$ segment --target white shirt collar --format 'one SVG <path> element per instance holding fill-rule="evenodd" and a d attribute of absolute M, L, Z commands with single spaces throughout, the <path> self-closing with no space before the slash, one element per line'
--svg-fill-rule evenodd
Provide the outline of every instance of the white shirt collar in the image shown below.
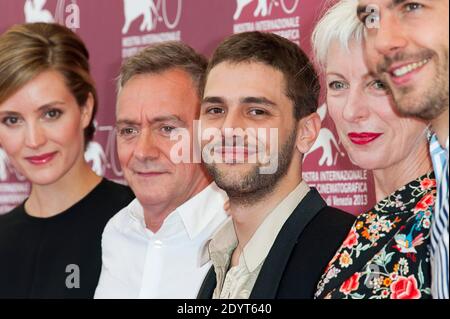
<path fill-rule="evenodd" d="M 301 181 L 295 189 L 277 205 L 273 211 L 268 215 L 256 231 L 243 250 L 243 257 L 250 272 L 253 272 L 264 260 L 267 256 L 275 241 L 284 224 L 307 194 L 311 190 L 305 181 Z"/>
<path fill-rule="evenodd" d="M 218 211 L 224 212 L 223 206 L 227 199 L 227 194 L 214 183 L 212 183 L 202 191 L 176 209 L 181 218 L 190 238 L 191 239 L 195 238 L 198 234 L 202 232 L 205 228 L 216 215 Z"/>
<path fill-rule="evenodd" d="M 228 216 L 227 218 L 215 232 L 213 232 L 209 239 L 205 242 L 201 250 L 199 265 L 202 266 L 208 263 L 211 259 L 212 242 L 218 240 L 218 238 L 223 239 L 219 243 L 221 247 L 216 250 L 220 250 L 221 248 L 234 247 L 237 245 L 237 239 L 234 230 L 233 222 L 231 216 Z"/>
<path fill-rule="evenodd" d="M 208 224 L 214 219 L 218 212 L 223 212 L 225 214 L 223 206 L 227 199 L 227 194 L 214 183 L 211 184 L 177 208 L 167 216 L 158 234 L 174 224 L 181 220 L 184 227 L 190 239 L 194 238 L 203 231 Z M 139 229 L 148 231 L 145 221 L 143 208 L 137 199 L 136 199 L 131 202 L 127 208 L 133 221 L 138 224 Z"/>
<path fill-rule="evenodd" d="M 166 219 L 160 230 L 154 234 L 146 228 L 143 209 L 138 200 L 135 200 L 113 217 L 106 226 L 102 236 L 102 271 L 96 293 L 96 298 L 169 298 L 188 299 L 196 297 L 201 284 L 210 268 L 209 264 L 199 267 L 198 262 L 204 243 L 221 224 L 227 216 L 223 209 L 224 202 L 223 195 L 214 185 L 206 188 L 201 192 L 172 212 Z"/>
<path fill-rule="evenodd" d="M 289 217 L 304 198 L 310 190 L 306 182 L 301 181 L 294 190 L 291 191 L 275 208 L 265 219 L 245 247 L 243 251 L 243 257 L 250 272 L 253 272 L 267 256 L 282 227 Z M 226 249 L 235 245 L 237 240 L 233 225 L 232 218 L 230 216 L 218 229 L 205 244 L 200 257 L 200 265 L 203 265 L 210 261 L 210 252 L 211 248 L 217 250 Z"/>

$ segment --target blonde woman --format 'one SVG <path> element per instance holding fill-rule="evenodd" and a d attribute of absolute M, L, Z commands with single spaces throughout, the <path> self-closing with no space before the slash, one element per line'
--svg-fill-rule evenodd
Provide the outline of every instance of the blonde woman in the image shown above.
<path fill-rule="evenodd" d="M 371 74 L 365 62 L 362 44 L 363 28 L 356 16 L 357 0 L 344 0 L 339 2 L 324 15 L 315 28 L 312 39 L 316 59 L 324 73 L 327 86 L 327 104 L 341 141 L 353 163 L 373 172 L 377 203 L 370 211 L 364 212 L 358 217 L 346 239 L 329 264 L 318 286 L 316 298 L 350 299 L 373 298 L 409 299 L 430 298 L 430 266 L 427 246 L 430 239 L 429 233 L 436 191 L 436 185 L 428 152 L 427 137 L 427 123 L 417 119 L 400 116 L 395 110 L 390 94 L 383 82 Z"/>
<path fill-rule="evenodd" d="M 132 193 L 127 187 L 113 183 L 96 175 L 84 159 L 84 151 L 94 132 L 93 121 L 97 106 L 96 92 L 92 78 L 89 72 L 88 51 L 79 37 L 67 28 L 56 24 L 35 23 L 14 26 L 0 36 L 0 144 L 17 170 L 31 182 L 31 193 L 24 203 L 0 218 L 0 298 L 89 298 L 93 297 L 101 269 L 101 235 L 108 220 L 133 199 Z"/>

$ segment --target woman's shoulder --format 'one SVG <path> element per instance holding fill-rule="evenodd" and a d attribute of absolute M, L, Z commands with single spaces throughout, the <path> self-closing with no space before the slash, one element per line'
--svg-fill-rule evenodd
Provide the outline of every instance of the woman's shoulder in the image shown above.
<path fill-rule="evenodd" d="M 105 177 L 104 177 L 99 185 L 101 187 L 108 190 L 120 192 L 127 191 L 131 192 L 131 191 L 130 187 L 122 183 L 120 183 L 116 181 L 114 181 Z"/>
<path fill-rule="evenodd" d="M 11 223 L 18 221 L 26 215 L 26 213 L 24 207 L 24 203 L 22 203 L 14 208 L 8 212 L 0 214 L 0 230 L 4 227 L 10 227 Z"/>
<path fill-rule="evenodd" d="M 427 271 L 429 262 L 427 245 L 429 241 L 429 233 L 435 193 L 435 183 L 434 176 L 431 172 L 414 180 L 400 188 L 387 198 L 377 203 L 371 210 L 358 216 L 349 233 L 330 263 L 318 286 L 316 297 L 330 296 L 334 298 L 385 297 L 389 296 L 388 292 L 395 288 L 397 280 L 405 277 L 417 284 L 416 295 L 425 298 L 429 297 L 429 275 Z M 372 280 L 371 271 L 378 267 L 384 270 L 379 283 L 370 289 L 366 289 L 363 283 Z"/>
<path fill-rule="evenodd" d="M 121 208 L 129 204 L 135 197 L 135 196 L 130 187 L 110 180 L 104 177 L 103 179 L 96 189 L 94 190 L 95 194 L 94 193 L 95 200 L 103 203 L 107 202 L 112 206 Z"/>

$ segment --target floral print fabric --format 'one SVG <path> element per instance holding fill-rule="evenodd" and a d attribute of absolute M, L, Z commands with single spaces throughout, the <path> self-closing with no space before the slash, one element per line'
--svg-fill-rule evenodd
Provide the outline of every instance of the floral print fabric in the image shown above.
<path fill-rule="evenodd" d="M 428 250 L 431 223 L 436 194 L 436 184 L 434 173 L 430 173 L 411 182 L 376 204 L 374 208 L 358 217 L 345 240 L 329 264 L 319 283 L 315 298 L 340 299 L 408 299 L 431 298 L 430 260 Z"/>

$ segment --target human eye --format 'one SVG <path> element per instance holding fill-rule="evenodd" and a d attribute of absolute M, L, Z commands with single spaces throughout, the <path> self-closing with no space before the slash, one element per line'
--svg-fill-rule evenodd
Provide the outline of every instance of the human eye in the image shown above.
<path fill-rule="evenodd" d="M 206 109 L 206 114 L 213 115 L 217 115 L 224 114 L 225 112 L 223 108 L 221 107 L 210 107 Z"/>
<path fill-rule="evenodd" d="M 342 81 L 331 81 L 328 85 L 329 89 L 337 91 L 343 90 L 347 88 L 348 88 L 348 84 Z"/>
<path fill-rule="evenodd" d="M 404 4 L 403 9 L 406 12 L 413 12 L 423 8 L 424 6 L 422 4 L 414 2 L 412 2 Z"/>
<path fill-rule="evenodd" d="M 405 3 L 398 7 L 397 12 L 400 18 L 406 19 L 409 18 L 415 18 L 420 17 L 421 14 L 425 8 L 426 7 L 422 4 L 418 2 L 405 2 Z"/>
<path fill-rule="evenodd" d="M 165 135 L 169 135 L 177 129 L 177 127 L 170 125 L 164 125 L 160 127 L 160 131 Z"/>
<path fill-rule="evenodd" d="M 21 121 L 22 121 L 20 117 L 11 115 L 7 115 L 9 116 L 4 116 L 1 120 L 1 122 L 5 125 L 10 127 L 15 126 L 21 123 Z"/>
<path fill-rule="evenodd" d="M 373 94 L 380 95 L 386 95 L 390 94 L 390 90 L 386 83 L 381 80 L 376 79 L 370 82 L 369 82 L 367 86 L 369 90 L 373 92 Z"/>
<path fill-rule="evenodd" d="M 387 85 L 382 81 L 380 80 L 373 80 L 369 85 L 374 88 L 374 89 L 379 90 L 387 91 L 388 89 Z"/>
<path fill-rule="evenodd" d="M 129 126 L 125 126 L 123 127 L 118 127 L 117 129 L 117 133 L 119 137 L 124 138 L 131 138 L 139 134 L 139 130 L 137 128 Z"/>
<path fill-rule="evenodd" d="M 54 120 L 59 118 L 63 113 L 61 110 L 57 109 L 50 109 L 46 111 L 45 111 L 43 115 L 45 119 Z"/>
<path fill-rule="evenodd" d="M 204 119 L 209 119 L 213 120 L 222 118 L 222 117 L 226 116 L 226 108 L 220 105 L 209 105 L 204 108 L 203 116 L 204 114 Z"/>
<path fill-rule="evenodd" d="M 266 110 L 258 108 L 253 108 L 251 109 L 250 109 L 248 113 L 253 116 L 259 116 L 268 115 L 268 112 Z"/>

